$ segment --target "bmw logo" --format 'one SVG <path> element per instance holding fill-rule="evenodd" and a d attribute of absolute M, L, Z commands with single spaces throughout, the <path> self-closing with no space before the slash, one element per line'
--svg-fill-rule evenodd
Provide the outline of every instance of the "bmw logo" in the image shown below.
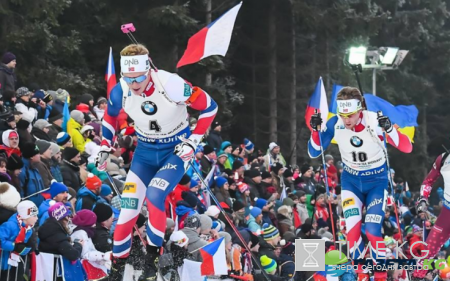
<path fill-rule="evenodd" d="M 354 136 L 352 138 L 351 136 L 350 143 L 355 147 L 360 147 L 364 144 L 363 143 L 362 139 L 358 138 L 360 137 Z"/>
<path fill-rule="evenodd" d="M 143 112 L 147 115 L 152 115 L 156 114 L 157 110 L 157 107 L 155 103 L 150 101 L 145 101 L 147 102 L 142 103 L 141 108 Z"/>

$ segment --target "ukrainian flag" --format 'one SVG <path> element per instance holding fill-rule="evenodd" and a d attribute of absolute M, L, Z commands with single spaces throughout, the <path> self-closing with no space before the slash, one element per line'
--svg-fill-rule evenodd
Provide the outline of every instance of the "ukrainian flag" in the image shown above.
<path fill-rule="evenodd" d="M 419 111 L 415 105 L 404 106 L 406 105 L 401 105 L 395 106 L 383 99 L 377 96 L 370 94 L 364 94 L 365 102 L 366 100 L 367 110 L 375 112 L 382 111 L 384 115 L 388 116 L 396 128 L 401 132 L 406 135 L 413 141 L 415 131 L 415 127 L 418 126 L 417 119 Z M 336 115 L 337 109 L 337 105 L 336 101 L 338 92 L 344 87 L 340 85 L 333 85 L 333 89 L 329 111 L 328 119 Z M 334 139 L 332 143 L 335 143 Z"/>

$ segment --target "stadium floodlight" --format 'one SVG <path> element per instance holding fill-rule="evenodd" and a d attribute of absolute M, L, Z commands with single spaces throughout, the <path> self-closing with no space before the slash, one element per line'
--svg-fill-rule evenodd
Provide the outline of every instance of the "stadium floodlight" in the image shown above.
<path fill-rule="evenodd" d="M 349 51 L 349 55 L 348 62 L 352 65 L 365 65 L 366 61 L 366 56 L 367 48 L 363 46 L 359 46 L 361 47 L 351 47 Z"/>
<path fill-rule="evenodd" d="M 388 47 L 385 53 L 382 57 L 381 59 L 381 63 L 385 65 L 392 65 L 396 57 L 399 50 L 399 48 L 395 47 L 396 48 Z"/>

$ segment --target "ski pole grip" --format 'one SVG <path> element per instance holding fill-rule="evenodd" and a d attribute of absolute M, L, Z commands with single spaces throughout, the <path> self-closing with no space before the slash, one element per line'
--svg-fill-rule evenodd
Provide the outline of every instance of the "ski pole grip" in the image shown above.
<path fill-rule="evenodd" d="M 135 28 L 133 23 L 126 23 L 128 24 L 123 24 L 121 27 L 122 32 L 126 34 L 131 32 L 135 32 L 136 30 L 136 28 Z"/>

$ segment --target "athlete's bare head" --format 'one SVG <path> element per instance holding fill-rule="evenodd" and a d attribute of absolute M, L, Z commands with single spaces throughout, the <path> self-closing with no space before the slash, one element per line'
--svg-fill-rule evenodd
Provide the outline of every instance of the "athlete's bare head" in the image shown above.
<path fill-rule="evenodd" d="M 362 109 L 363 97 L 361 93 L 357 88 L 351 87 L 345 87 L 340 90 L 337 96 L 337 101 L 338 105 L 337 112 L 338 116 L 342 119 L 346 128 L 352 130 L 358 123 L 361 113 Z"/>
<path fill-rule="evenodd" d="M 137 95 L 141 95 L 144 91 L 149 82 L 150 78 L 150 72 L 148 71 L 134 72 L 133 67 L 124 68 L 121 64 L 122 70 L 122 76 L 129 78 L 136 78 L 138 81 L 134 80 L 130 81 L 126 81 L 132 92 Z M 144 56 L 142 55 L 148 56 L 149 52 L 145 46 L 141 44 L 130 44 L 123 49 L 120 53 L 121 57 L 122 58 L 138 56 Z M 139 80 L 144 78 L 145 75 L 145 79 L 139 82 Z M 129 73 L 127 69 L 131 71 Z"/>

